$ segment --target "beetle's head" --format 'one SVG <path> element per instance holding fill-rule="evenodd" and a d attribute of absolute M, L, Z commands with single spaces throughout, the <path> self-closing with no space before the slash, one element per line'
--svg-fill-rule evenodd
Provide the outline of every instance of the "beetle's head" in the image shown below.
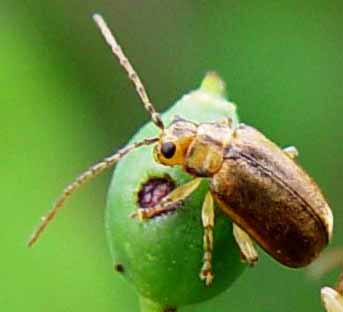
<path fill-rule="evenodd" d="M 186 153 L 189 146 L 193 140 L 196 134 L 197 129 L 197 125 L 193 122 L 184 119 L 176 115 L 169 127 L 163 130 L 160 136 L 160 140 L 155 147 L 154 152 L 154 156 L 156 161 L 164 165 L 170 166 L 179 165 L 183 165 L 185 161 Z"/>

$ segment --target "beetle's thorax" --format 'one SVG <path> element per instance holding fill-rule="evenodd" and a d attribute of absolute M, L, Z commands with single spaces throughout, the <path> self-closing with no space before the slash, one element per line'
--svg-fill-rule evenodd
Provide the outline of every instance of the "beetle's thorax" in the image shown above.
<path fill-rule="evenodd" d="M 183 168 L 189 173 L 195 176 L 202 177 L 211 177 L 221 168 L 224 158 L 224 150 L 229 145 L 232 135 L 232 130 L 230 127 L 229 121 L 225 119 L 214 123 L 203 123 L 198 125 L 196 133 L 191 143 L 188 147 Z"/>
<path fill-rule="evenodd" d="M 172 122 L 169 127 L 164 130 L 160 137 L 160 141 L 156 146 L 154 152 L 155 159 L 160 163 L 164 165 L 171 166 L 179 165 L 183 167 L 185 171 L 194 176 L 203 177 L 211 177 L 221 168 L 223 161 L 225 148 L 229 145 L 232 135 L 232 131 L 230 121 L 226 119 L 211 123 L 206 123 L 196 124 L 190 121 L 185 120 L 177 116 Z"/>

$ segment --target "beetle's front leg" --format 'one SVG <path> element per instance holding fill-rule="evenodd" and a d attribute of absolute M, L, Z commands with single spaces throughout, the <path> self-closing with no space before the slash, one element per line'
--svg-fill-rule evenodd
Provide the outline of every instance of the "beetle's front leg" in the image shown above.
<path fill-rule="evenodd" d="M 214 277 L 212 269 L 212 262 L 213 240 L 214 214 L 214 205 L 212 196 L 209 191 L 206 195 L 202 208 L 202 221 L 204 229 L 203 242 L 204 253 L 203 260 L 203 264 L 202 268 L 200 272 L 200 278 L 205 281 L 206 286 L 209 286 L 213 280 Z"/>
<path fill-rule="evenodd" d="M 338 280 L 338 282 L 335 288 L 325 287 L 321 289 L 321 298 L 324 306 L 327 312 L 343 312 L 343 272 L 342 272 Z"/>
<path fill-rule="evenodd" d="M 182 185 L 178 187 L 171 192 L 160 201 L 160 203 L 153 207 L 149 208 L 139 209 L 135 212 L 130 215 L 132 217 L 137 217 L 139 220 L 150 219 L 154 217 L 163 213 L 171 211 L 175 209 L 175 205 L 184 200 L 189 196 L 199 187 L 202 178 L 195 178 L 189 182 Z"/>
<path fill-rule="evenodd" d="M 234 222 L 233 227 L 233 234 L 236 241 L 239 247 L 241 252 L 241 256 L 243 261 L 248 263 L 250 266 L 254 266 L 258 260 L 258 254 L 254 246 L 254 243 L 248 234 L 243 230 L 236 224 Z"/>

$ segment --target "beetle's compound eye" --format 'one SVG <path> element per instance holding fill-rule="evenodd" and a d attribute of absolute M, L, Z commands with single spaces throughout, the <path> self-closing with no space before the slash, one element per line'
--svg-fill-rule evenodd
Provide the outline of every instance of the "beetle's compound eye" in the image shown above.
<path fill-rule="evenodd" d="M 176 147 L 174 143 L 170 142 L 165 142 L 167 143 L 163 143 L 161 147 L 161 152 L 164 157 L 168 159 L 172 158 L 174 155 L 176 151 Z"/>

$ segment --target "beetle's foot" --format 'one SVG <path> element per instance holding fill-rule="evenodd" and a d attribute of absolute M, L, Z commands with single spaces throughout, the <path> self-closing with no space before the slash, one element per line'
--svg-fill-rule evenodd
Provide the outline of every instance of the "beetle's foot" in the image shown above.
<path fill-rule="evenodd" d="M 241 262 L 246 264 L 250 266 L 250 267 L 254 267 L 258 261 L 258 255 L 254 256 L 256 257 L 247 258 L 241 251 L 240 254 L 240 258 Z"/>
<path fill-rule="evenodd" d="M 236 241 L 239 247 L 241 254 L 241 258 L 243 262 L 245 262 L 251 266 L 255 266 L 258 260 L 258 254 L 254 246 L 254 244 L 249 235 L 244 231 L 237 225 L 234 222 L 233 227 L 233 233 Z"/>
<path fill-rule="evenodd" d="M 290 146 L 283 149 L 283 150 L 286 155 L 292 159 L 294 159 L 299 156 L 299 154 L 298 149 L 294 146 Z"/>
<path fill-rule="evenodd" d="M 131 218 L 138 219 L 139 221 L 143 221 L 149 219 L 150 219 L 155 216 L 156 211 L 156 207 L 152 207 L 154 208 L 139 208 L 134 212 L 133 212 L 128 216 Z"/>
<path fill-rule="evenodd" d="M 137 219 L 140 221 L 142 221 L 147 218 L 145 216 L 144 210 L 147 210 L 145 209 L 140 208 L 138 209 L 134 212 L 133 212 L 130 214 L 129 215 L 130 218 Z"/>
<path fill-rule="evenodd" d="M 214 278 L 214 275 L 212 271 L 212 267 L 211 260 L 212 256 L 211 253 L 208 252 L 204 254 L 204 263 L 201 270 L 199 275 L 200 279 L 205 281 L 205 285 L 207 286 L 210 286 Z"/>
<path fill-rule="evenodd" d="M 321 289 L 321 299 L 324 306 L 327 312 L 343 312 L 343 296 L 341 293 L 334 289 L 329 287 L 325 287 Z"/>

